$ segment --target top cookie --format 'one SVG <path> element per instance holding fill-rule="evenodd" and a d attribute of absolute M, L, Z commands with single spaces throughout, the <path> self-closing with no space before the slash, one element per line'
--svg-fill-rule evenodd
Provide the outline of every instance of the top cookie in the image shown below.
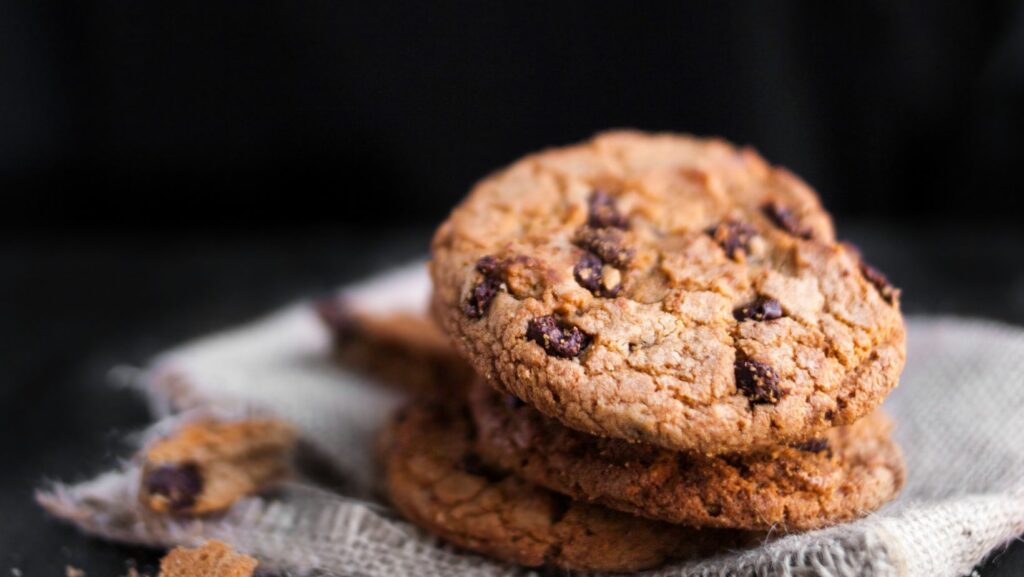
<path fill-rule="evenodd" d="M 436 233 L 433 244 L 434 313 L 459 350 L 490 383 L 577 429 L 596 434 L 709 453 L 744 452 L 812 437 L 833 426 L 847 424 L 874 409 L 897 382 L 904 361 L 904 329 L 896 291 L 877 270 L 861 263 L 857 252 L 836 242 L 831 220 L 810 188 L 784 169 L 772 167 L 752 150 L 736 148 L 722 140 L 622 131 L 602 134 L 585 143 L 531 155 L 481 181 Z"/>

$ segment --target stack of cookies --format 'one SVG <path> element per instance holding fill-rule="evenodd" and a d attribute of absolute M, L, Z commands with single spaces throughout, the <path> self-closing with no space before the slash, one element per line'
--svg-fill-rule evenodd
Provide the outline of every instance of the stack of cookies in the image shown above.
<path fill-rule="evenodd" d="M 868 514 L 895 496 L 905 476 L 899 450 L 890 438 L 890 422 L 876 408 L 897 383 L 903 365 L 905 333 L 896 290 L 850 246 L 837 241 L 831 220 L 812 190 L 792 174 L 724 141 L 622 131 L 603 134 L 585 143 L 531 155 L 481 181 L 436 233 L 431 264 L 433 317 L 472 371 L 453 371 L 448 394 L 414 403 L 398 414 L 383 440 L 387 486 L 393 504 L 414 523 L 466 549 L 525 565 L 549 565 L 578 570 L 640 570 L 669 560 L 745 546 L 773 535 L 828 526 Z"/>

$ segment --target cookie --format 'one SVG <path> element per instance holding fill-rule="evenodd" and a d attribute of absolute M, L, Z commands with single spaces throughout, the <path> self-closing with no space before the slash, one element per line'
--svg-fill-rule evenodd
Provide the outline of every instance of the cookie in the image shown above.
<path fill-rule="evenodd" d="M 531 567 L 549 565 L 568 570 L 593 571 L 632 571 L 657 566 L 669 559 L 711 554 L 716 551 L 749 543 L 753 537 L 748 533 L 718 530 L 700 531 L 643 519 L 594 505 L 579 503 L 515 477 L 498 473 L 485 467 L 472 449 L 474 430 L 464 408 L 422 403 L 410 406 L 398 414 L 385 433 L 383 450 L 387 491 L 395 507 L 412 522 L 454 544 L 477 553 Z"/>
<path fill-rule="evenodd" d="M 572 430 L 510 396 L 501 394 L 479 382 L 470 390 L 470 407 L 478 431 L 476 449 L 485 461 L 539 485 L 583 501 L 588 501 L 653 519 L 692 526 L 791 531 L 813 529 L 857 518 L 877 509 L 896 495 L 904 480 L 904 468 L 900 450 L 890 438 L 891 422 L 879 411 L 848 426 L 836 428 L 811 441 L 754 454 L 709 456 L 682 453 L 616 439 L 602 438 Z"/>
<path fill-rule="evenodd" d="M 722 140 L 624 131 L 601 134 L 583 144 L 532 154 L 480 182 L 437 231 L 432 245 L 433 313 L 463 355 L 493 385 L 572 427 L 586 432 L 703 453 L 749 452 L 811 437 L 870 413 L 897 383 L 905 357 L 905 331 L 896 290 L 853 251 L 836 242 L 832 222 L 812 190 L 786 170 L 771 166 L 750 149 L 738 149 Z"/>
<path fill-rule="evenodd" d="M 225 510 L 241 497 L 262 491 L 287 476 L 297 436 L 293 428 L 283 422 L 267 419 L 250 419 L 241 421 L 223 422 L 208 420 L 187 424 L 168 437 L 157 441 L 144 450 L 140 492 L 140 500 L 153 512 L 180 515 L 201 515 Z"/>
<path fill-rule="evenodd" d="M 178 547 L 172 550 L 161 560 L 159 577 L 251 577 L 258 563 L 255 559 L 246 555 L 237 553 L 224 543 L 216 540 L 210 540 L 200 547 L 192 549 Z"/>
<path fill-rule="evenodd" d="M 453 387 L 461 388 L 472 379 L 472 369 L 456 352 L 434 321 L 428 315 L 404 311 L 385 313 L 362 310 L 339 299 L 327 299 L 316 303 L 317 313 L 332 332 L 334 351 L 340 364 L 414 394 L 437 395 L 451 394 Z"/>

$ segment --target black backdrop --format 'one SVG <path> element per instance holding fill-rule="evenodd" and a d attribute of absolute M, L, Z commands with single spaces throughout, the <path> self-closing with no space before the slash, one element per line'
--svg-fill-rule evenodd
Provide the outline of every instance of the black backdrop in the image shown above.
<path fill-rule="evenodd" d="M 623 126 L 717 134 L 755 146 L 772 160 L 792 168 L 817 187 L 836 216 L 911 221 L 952 219 L 1005 220 L 1022 212 L 1017 170 L 1024 160 L 1024 6 L 1019 2 L 709 2 L 400 2 L 136 2 L 85 0 L 70 3 L 0 2 L 0 187 L 13 202 L 0 215 L 5 234 L 98 231 L 173 234 L 178 231 L 286 230 L 354 224 L 433 224 L 482 175 L 530 150 L 584 138 L 601 128 Z"/>
<path fill-rule="evenodd" d="M 116 441 L 151 420 L 137 395 L 104 385 L 107 369 L 119 363 L 143 365 L 155 354 L 187 339 L 236 324 L 303 295 L 315 294 L 425 251 L 431 229 L 474 180 L 529 150 L 584 138 L 603 127 L 626 126 L 717 134 L 757 147 L 772 160 L 791 167 L 818 188 L 848 236 L 905 291 L 904 311 L 981 315 L 1024 325 L 1024 231 L 1017 173 L 1024 151 L 1024 3 L 866 0 L 858 3 L 799 2 L 463 2 L 243 1 L 0 0 L 0 398 L 0 513 L 0 574 L 57 575 L 70 563 L 93 575 L 121 575 L 130 559 L 151 573 L 159 552 L 128 550 L 90 539 L 42 514 L 30 495 L 47 478 L 78 480 L 103 470 L 131 450 Z M 1024 570 L 1024 542 L 986 562 L 985 577 L 1020 576 Z"/>

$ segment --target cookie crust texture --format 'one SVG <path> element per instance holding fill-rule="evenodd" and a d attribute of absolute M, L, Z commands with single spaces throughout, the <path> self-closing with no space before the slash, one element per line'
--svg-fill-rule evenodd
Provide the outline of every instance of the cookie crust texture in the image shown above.
<path fill-rule="evenodd" d="M 905 472 L 900 450 L 890 438 L 891 422 L 881 411 L 870 414 L 852 425 L 829 430 L 821 438 L 756 454 L 719 456 L 681 453 L 616 439 L 596 437 L 570 429 L 480 382 L 470 390 L 471 411 L 478 431 L 476 447 L 484 461 L 539 485 L 577 499 L 658 520 L 693 526 L 785 531 L 809 530 L 855 519 L 877 509 L 896 495 L 904 482 Z"/>
<path fill-rule="evenodd" d="M 433 314 L 459 350 L 487 381 L 573 428 L 594 434 L 707 453 L 749 452 L 812 437 L 870 413 L 897 383 L 905 358 L 905 331 L 896 290 L 850 246 L 836 242 L 832 222 L 813 191 L 796 176 L 722 140 L 615 130 L 583 143 L 530 155 L 480 181 L 437 231 L 432 244 Z"/>
<path fill-rule="evenodd" d="M 159 577 L 252 577 L 258 563 L 254 558 L 235 552 L 227 544 L 212 539 L 200 547 L 189 549 L 182 547 L 177 547 L 173 549 L 161 560 Z"/>
<path fill-rule="evenodd" d="M 760 537 L 745 532 L 718 530 L 698 530 L 652 521 L 587 503 L 579 503 L 515 477 L 486 469 L 472 449 L 473 428 L 465 408 L 417 401 L 398 414 L 381 437 L 387 491 L 395 507 L 412 522 L 462 548 L 502 560 L 532 567 L 548 565 L 567 570 L 590 571 L 633 571 L 654 567 L 671 559 L 705 555 L 750 544 Z"/>

